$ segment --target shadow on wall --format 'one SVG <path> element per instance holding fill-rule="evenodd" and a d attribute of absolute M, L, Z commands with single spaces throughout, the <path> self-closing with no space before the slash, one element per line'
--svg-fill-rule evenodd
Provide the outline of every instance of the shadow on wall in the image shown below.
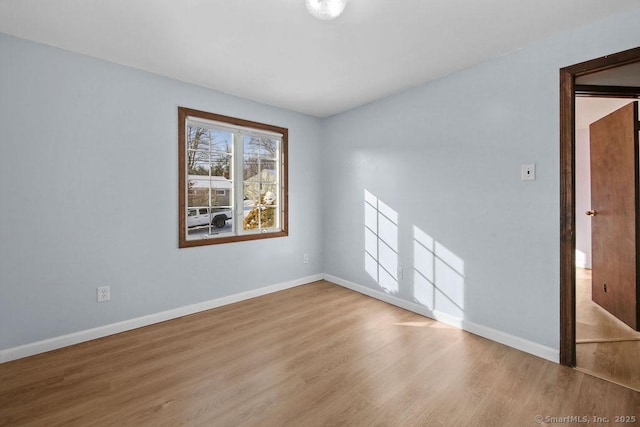
<path fill-rule="evenodd" d="M 464 318 L 464 261 L 443 245 L 413 224 L 413 265 L 412 286 L 410 290 L 413 301 L 425 307 L 433 313 L 437 312 L 458 318 Z M 387 294 L 399 295 L 401 276 L 399 278 L 398 213 L 367 190 L 364 190 L 364 269 Z"/>

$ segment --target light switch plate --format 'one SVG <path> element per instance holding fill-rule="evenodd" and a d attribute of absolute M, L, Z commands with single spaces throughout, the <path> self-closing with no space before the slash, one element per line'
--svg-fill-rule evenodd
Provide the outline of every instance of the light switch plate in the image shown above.
<path fill-rule="evenodd" d="M 524 181 L 535 180 L 535 164 L 522 164 L 521 169 L 521 179 Z"/>

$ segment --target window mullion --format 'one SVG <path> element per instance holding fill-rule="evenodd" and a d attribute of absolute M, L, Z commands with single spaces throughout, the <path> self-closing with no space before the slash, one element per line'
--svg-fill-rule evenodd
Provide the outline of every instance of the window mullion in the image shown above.
<path fill-rule="evenodd" d="M 258 230 L 262 231 L 262 215 L 264 211 L 263 206 L 264 201 L 262 198 L 263 183 L 262 162 L 262 147 L 260 144 L 258 147 L 257 169 L 258 183 Z"/>
<path fill-rule="evenodd" d="M 212 214 L 213 199 L 212 178 L 212 151 L 213 141 L 212 130 L 208 130 L 208 142 L 209 140 L 208 149 L 208 162 L 207 160 L 208 174 L 208 204 L 209 220 L 208 227 L 209 233 L 212 233 L 212 226 L 211 222 Z"/>
<path fill-rule="evenodd" d="M 243 230 L 244 210 L 244 173 L 243 162 L 244 156 L 243 139 L 240 131 L 234 132 L 233 144 L 233 161 L 234 165 L 233 176 L 233 184 L 235 195 L 235 204 L 234 217 L 235 231 L 236 235 L 242 234 Z"/>

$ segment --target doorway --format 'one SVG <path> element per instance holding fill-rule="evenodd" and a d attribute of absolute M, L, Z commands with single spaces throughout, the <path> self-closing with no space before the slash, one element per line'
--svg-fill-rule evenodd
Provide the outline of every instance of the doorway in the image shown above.
<path fill-rule="evenodd" d="M 576 269 L 576 369 L 640 391 L 640 365 L 636 357 L 640 352 L 640 333 L 621 319 L 619 313 L 600 301 L 600 297 L 611 296 L 625 307 L 635 310 L 636 296 L 636 281 L 635 246 L 635 240 L 623 238 L 629 234 L 627 227 L 634 228 L 635 206 L 612 208 L 606 206 L 616 202 L 626 193 L 623 202 L 632 204 L 635 199 L 634 150 L 637 145 L 636 119 L 630 120 L 626 126 L 616 120 L 621 114 L 625 117 L 637 115 L 629 108 L 638 102 L 627 98 L 576 97 L 575 149 Z M 624 284 L 633 288 L 633 298 L 622 292 Z M 618 177 L 622 185 L 618 186 L 612 184 Z M 622 237 L 615 232 L 623 228 Z M 595 189 L 595 200 L 590 199 Z M 613 129 L 606 129 L 613 122 Z M 630 270 L 626 275 L 620 272 Z M 595 245 L 592 249 L 592 236 Z M 625 265 L 625 260 L 632 265 Z"/>
<path fill-rule="evenodd" d="M 640 47 L 610 55 L 564 68 L 560 70 L 560 184 L 561 188 L 560 283 L 560 363 L 572 367 L 576 366 L 576 197 L 575 164 L 576 156 L 575 101 L 577 96 L 624 97 L 632 99 L 640 99 L 640 84 L 628 84 L 628 74 L 636 78 L 640 75 L 637 71 L 640 64 Z"/>

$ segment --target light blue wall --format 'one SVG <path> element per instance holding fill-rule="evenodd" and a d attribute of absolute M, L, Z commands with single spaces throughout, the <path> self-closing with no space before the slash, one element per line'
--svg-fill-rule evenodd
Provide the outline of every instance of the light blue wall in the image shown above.
<path fill-rule="evenodd" d="M 448 297 L 436 293 L 436 306 L 430 308 L 555 349 L 559 347 L 559 68 L 640 45 L 640 10 L 534 44 L 517 52 L 331 118 L 324 122 L 324 199 L 332 201 L 324 206 L 325 273 L 384 292 L 384 287 L 365 270 L 365 189 L 398 214 L 397 227 L 381 219 L 386 228 L 382 241 L 398 239 L 397 251 L 377 255 L 393 270 L 394 257 L 405 272 L 396 289 L 386 285 L 387 292 L 417 303 L 434 293 L 428 280 L 435 283 Z M 414 241 L 414 226 L 448 250 L 435 257 Z M 536 163 L 537 181 L 520 181 L 520 166 L 527 163 Z M 435 264 L 435 277 L 430 271 Z"/>
<path fill-rule="evenodd" d="M 321 272 L 321 219 L 320 120 L 278 109 L 165 78 L 0 34 L 0 243 L 0 350 L 12 347 L 312 275 Z M 290 236 L 283 238 L 178 250 L 177 244 L 177 106 L 185 106 L 289 128 Z M 112 301 L 104 304 L 96 304 L 96 286 L 111 285 Z M 310 264 L 302 264 L 302 253 L 310 254 Z"/>

